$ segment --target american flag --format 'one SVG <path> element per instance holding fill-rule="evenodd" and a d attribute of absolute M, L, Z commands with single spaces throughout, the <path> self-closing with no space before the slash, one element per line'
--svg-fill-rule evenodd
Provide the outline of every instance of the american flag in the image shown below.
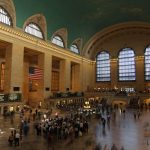
<path fill-rule="evenodd" d="M 38 80 L 42 79 L 43 75 L 43 70 L 36 67 L 29 67 L 29 79 L 34 80 Z"/>

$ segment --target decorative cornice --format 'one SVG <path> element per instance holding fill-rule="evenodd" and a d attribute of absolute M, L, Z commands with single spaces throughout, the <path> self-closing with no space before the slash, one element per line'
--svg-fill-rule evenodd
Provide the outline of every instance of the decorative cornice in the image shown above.
<path fill-rule="evenodd" d="M 109 61 L 113 62 L 111 63 L 116 62 L 118 61 L 118 58 L 114 58 Z"/>
<path fill-rule="evenodd" d="M 90 63 L 90 64 L 94 62 L 94 61 L 89 60 L 91 59 L 83 58 L 82 56 L 78 55 L 75 54 L 70 51 L 69 51 L 51 43 L 49 42 L 51 41 L 45 41 L 33 36 L 26 33 L 19 29 L 10 27 L 1 23 L 0 24 L 0 33 L 5 34 L 5 35 L 10 37 L 15 38 L 24 42 L 25 42 L 38 46 L 47 50 L 47 51 L 50 50 L 52 52 L 54 52 L 61 55 L 68 56 L 70 58 L 72 58 L 78 61 L 89 63 Z"/>
<path fill-rule="evenodd" d="M 144 56 L 137 56 L 136 55 L 135 60 L 143 60 L 144 58 Z"/>
<path fill-rule="evenodd" d="M 140 22 L 126 22 L 128 23 L 123 23 L 114 25 L 106 28 L 101 31 L 96 33 L 85 45 L 83 49 L 83 55 L 84 55 L 89 58 L 93 57 L 90 55 L 94 53 L 87 53 L 94 50 L 93 49 L 97 46 L 97 44 L 98 42 L 100 46 L 101 45 L 106 42 L 108 41 L 106 40 L 110 40 L 115 36 L 121 36 L 123 34 L 131 33 L 132 35 L 135 34 L 150 34 L 150 23 Z"/>

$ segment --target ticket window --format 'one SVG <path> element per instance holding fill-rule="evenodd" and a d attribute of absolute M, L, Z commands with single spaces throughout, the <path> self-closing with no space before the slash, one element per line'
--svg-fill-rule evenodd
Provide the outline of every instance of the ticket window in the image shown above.
<path fill-rule="evenodd" d="M 6 115 L 4 114 L 8 113 L 8 106 L 4 106 L 3 114 Z"/>
<path fill-rule="evenodd" d="M 16 112 L 19 112 L 20 111 L 20 107 L 19 104 L 16 108 Z"/>
<path fill-rule="evenodd" d="M 14 111 L 14 107 L 12 106 L 10 106 L 9 111 L 12 112 Z"/>

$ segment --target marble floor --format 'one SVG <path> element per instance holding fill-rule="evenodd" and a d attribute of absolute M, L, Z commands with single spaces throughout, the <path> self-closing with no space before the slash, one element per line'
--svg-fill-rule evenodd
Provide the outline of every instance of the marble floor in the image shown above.
<path fill-rule="evenodd" d="M 49 146 L 49 150 L 53 149 L 58 150 L 94 150 L 94 148 L 96 144 L 100 144 L 103 150 L 104 146 L 107 145 L 108 149 L 109 150 L 114 143 L 117 146 L 118 150 L 122 150 L 121 149 L 123 146 L 124 150 L 150 150 L 150 137 L 145 137 L 145 133 L 150 130 L 150 110 L 147 110 L 143 111 L 141 117 L 138 119 L 134 119 L 134 118 L 133 114 L 134 110 L 127 110 L 126 113 L 125 117 L 121 114 L 119 110 L 117 112 L 116 119 L 111 118 L 110 126 L 106 125 L 106 126 L 107 127 L 103 128 L 100 121 L 101 120 L 95 119 L 94 115 L 93 117 L 89 123 L 89 131 L 88 135 L 84 135 L 81 137 L 76 138 L 78 139 L 74 139 L 73 143 L 68 143 L 68 140 L 64 140 L 56 142 L 55 140 L 53 144 L 54 146 L 55 147 Z M 29 133 L 26 137 L 24 136 L 19 147 L 10 147 L 8 144 L 8 137 L 12 129 L 17 127 L 20 120 L 19 115 L 16 115 L 13 124 L 12 123 L 10 119 L 11 118 L 5 118 L 2 116 L 0 116 L 0 150 L 10 150 L 14 149 L 23 150 L 48 150 L 47 141 L 42 137 L 44 136 L 38 136 L 35 134 L 35 130 L 33 128 L 33 122 L 30 123 L 30 129 Z"/>

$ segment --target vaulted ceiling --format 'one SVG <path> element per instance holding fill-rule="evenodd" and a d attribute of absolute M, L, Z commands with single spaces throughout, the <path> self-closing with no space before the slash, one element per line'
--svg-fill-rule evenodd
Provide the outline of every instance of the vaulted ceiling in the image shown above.
<path fill-rule="evenodd" d="M 22 28 L 24 23 L 26 19 L 33 15 L 41 13 L 46 17 L 47 27 L 47 36 L 49 40 L 54 32 L 61 28 L 66 28 L 68 32 L 68 43 L 70 43 L 74 40 L 79 37 L 83 39 L 83 43 L 87 42 L 93 35 L 104 28 L 115 24 L 120 23 L 131 21 L 139 21 L 150 22 L 150 10 L 149 8 L 150 4 L 150 0 L 73 0 L 18 0 L 13 0 L 15 6 L 16 12 L 16 19 L 18 27 Z"/>

